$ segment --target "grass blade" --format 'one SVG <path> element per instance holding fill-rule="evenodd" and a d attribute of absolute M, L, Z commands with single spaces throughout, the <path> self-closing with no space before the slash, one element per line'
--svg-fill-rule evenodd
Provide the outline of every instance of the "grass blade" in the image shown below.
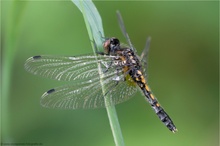
<path fill-rule="evenodd" d="M 95 6 L 92 1 L 89 0 L 85 1 L 75 1 L 73 0 L 73 3 L 79 8 L 83 15 L 86 25 L 90 40 L 94 41 L 99 49 L 101 50 L 102 49 L 102 45 L 104 34 L 103 28 L 102 25 L 102 21 L 100 16 Z M 109 119 L 110 125 L 114 139 L 115 145 L 118 146 L 124 146 L 124 142 L 117 115 L 116 111 L 115 106 L 107 106 L 106 108 L 108 117 Z M 102 83 L 102 79 L 104 76 L 100 67 L 99 66 L 100 80 L 101 85 Z M 106 96 L 105 97 L 105 102 L 108 103 L 109 103 L 110 97 Z M 106 93 L 105 87 L 103 86 L 102 85 L 103 95 Z M 95 52 L 95 48 L 93 43 L 91 41 L 91 44 L 93 48 L 94 54 Z"/>

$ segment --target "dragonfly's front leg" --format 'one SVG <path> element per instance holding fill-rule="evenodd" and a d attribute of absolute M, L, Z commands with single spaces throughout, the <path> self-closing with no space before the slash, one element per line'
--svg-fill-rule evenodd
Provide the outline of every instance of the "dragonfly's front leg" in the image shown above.
<path fill-rule="evenodd" d="M 110 92 L 115 88 L 116 88 L 120 81 L 125 81 L 124 78 L 120 78 L 120 70 L 123 68 L 119 67 L 121 68 L 117 67 L 116 70 L 116 76 L 111 79 L 116 82 L 114 83 L 116 84 L 114 84 L 110 87 L 109 91 L 108 91 L 104 94 L 106 95 Z"/>
<path fill-rule="evenodd" d="M 114 59 L 112 59 L 110 63 L 103 62 L 102 64 L 106 67 L 104 71 L 102 72 L 104 73 L 108 72 L 108 71 L 112 66 L 116 66 L 120 63 L 117 62 L 119 62 L 119 58 L 118 57 L 114 57 Z M 118 73 L 120 71 L 117 71 L 117 75 Z M 116 69 L 117 69 L 117 68 L 116 67 Z"/>
<path fill-rule="evenodd" d="M 108 72 L 108 71 L 112 66 L 112 60 L 110 63 L 104 62 L 106 61 L 101 61 L 99 62 L 102 66 L 102 72 L 104 73 Z M 104 66 L 104 67 L 103 68 L 103 66 Z"/>
<path fill-rule="evenodd" d="M 116 86 L 119 82 L 120 81 L 124 81 L 124 77 L 122 80 L 120 77 L 119 73 L 120 69 L 118 67 L 116 70 L 116 78 L 115 76 L 112 80 L 116 81 Z"/>
<path fill-rule="evenodd" d="M 106 67 L 106 69 L 102 72 L 106 73 L 112 65 L 113 61 L 111 61 Z"/>
<path fill-rule="evenodd" d="M 105 52 L 98 51 L 98 48 L 95 42 L 93 41 L 92 40 L 93 44 L 93 45 L 95 49 L 95 53 L 101 55 L 108 55 L 110 54 L 106 54 Z"/>

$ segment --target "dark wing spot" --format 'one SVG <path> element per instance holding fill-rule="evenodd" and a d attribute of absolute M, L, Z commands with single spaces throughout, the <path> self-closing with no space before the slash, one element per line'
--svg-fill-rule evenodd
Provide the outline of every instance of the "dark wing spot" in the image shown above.
<path fill-rule="evenodd" d="M 55 92 L 55 89 L 51 89 L 47 91 L 47 94 L 51 94 L 51 93 Z"/>
<path fill-rule="evenodd" d="M 42 57 L 39 55 L 37 56 L 33 56 L 33 59 L 40 59 Z"/>

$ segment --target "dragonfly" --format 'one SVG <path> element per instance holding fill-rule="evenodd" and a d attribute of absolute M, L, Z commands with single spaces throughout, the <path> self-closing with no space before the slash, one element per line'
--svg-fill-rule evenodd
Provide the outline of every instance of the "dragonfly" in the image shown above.
<path fill-rule="evenodd" d="M 135 94 L 139 89 L 143 94 L 147 102 L 149 103 L 156 114 L 169 130 L 175 133 L 177 129 L 172 120 L 159 103 L 156 97 L 153 95 L 151 90 L 147 83 L 147 60 L 151 37 L 148 38 L 144 49 L 139 57 L 135 48 L 134 48 L 126 31 L 122 17 L 119 11 L 117 11 L 117 16 L 120 28 L 129 45 L 120 44 L 120 40 L 114 37 L 106 38 L 103 42 L 103 52 L 96 51 L 96 55 L 92 54 L 75 56 L 60 56 L 40 55 L 31 57 L 27 59 L 24 66 L 27 71 L 31 73 L 56 80 L 68 81 L 71 83 L 51 89 L 44 93 L 41 97 L 41 106 L 49 108 L 72 109 L 89 109 L 100 108 L 115 105 L 126 101 L 135 95 Z"/>

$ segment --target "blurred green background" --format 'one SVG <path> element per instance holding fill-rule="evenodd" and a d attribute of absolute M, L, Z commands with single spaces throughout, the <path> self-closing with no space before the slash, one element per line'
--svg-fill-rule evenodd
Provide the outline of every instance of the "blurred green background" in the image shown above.
<path fill-rule="evenodd" d="M 126 146 L 217 146 L 219 137 L 218 133 L 219 115 L 219 66 L 218 62 L 219 48 L 219 2 L 188 2 L 161 2 L 146 1 L 142 2 L 97 2 L 95 4 L 102 18 L 106 37 L 116 36 L 125 43 L 125 40 L 119 28 L 116 16 L 116 10 L 120 10 L 132 42 L 140 53 L 144 47 L 147 36 L 151 36 L 152 40 L 149 55 L 148 82 L 152 90 L 162 105 L 172 118 L 179 131 L 175 134 L 169 131 L 160 121 L 140 93 L 130 100 L 116 106 L 117 111 Z M 113 146 L 114 142 L 105 109 L 87 110 L 68 110 L 46 109 L 40 106 L 40 96 L 49 89 L 66 83 L 38 77 L 26 72 L 23 65 L 26 59 L 32 56 L 41 54 L 60 55 L 72 55 L 92 53 L 91 45 L 83 19 L 82 15 L 75 5 L 69 1 L 22 1 L 18 2 L 8 1 L 1 1 L 1 16 L 2 20 L 1 39 L 2 65 L 3 79 L 1 104 L 2 142 L 9 143 L 41 143 L 46 146 Z M 9 96 L 5 94 L 9 82 Z"/>

